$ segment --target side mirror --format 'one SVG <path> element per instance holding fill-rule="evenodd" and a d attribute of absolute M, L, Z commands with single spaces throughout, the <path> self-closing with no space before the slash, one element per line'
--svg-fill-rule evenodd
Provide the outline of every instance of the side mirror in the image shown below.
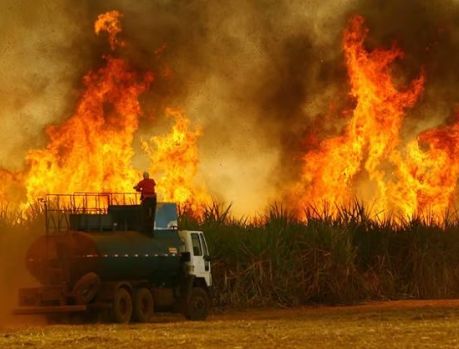
<path fill-rule="evenodd" d="M 191 261 L 191 257 L 190 252 L 182 252 L 181 255 L 181 261 L 184 262 L 189 262 Z"/>
<path fill-rule="evenodd" d="M 211 257 L 208 255 L 204 255 L 203 259 L 204 257 L 204 261 L 209 262 L 211 261 Z"/>

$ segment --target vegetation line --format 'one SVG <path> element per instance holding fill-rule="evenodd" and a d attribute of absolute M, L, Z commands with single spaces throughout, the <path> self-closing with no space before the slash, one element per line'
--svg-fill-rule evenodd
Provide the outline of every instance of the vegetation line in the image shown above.
<path fill-rule="evenodd" d="M 340 209 L 337 215 L 308 210 L 306 222 L 296 219 L 293 214 L 279 206 L 273 205 L 264 216 L 254 220 L 236 219 L 231 216 L 229 208 L 216 204 L 207 208 L 200 220 L 182 211 L 179 225 L 184 229 L 204 230 L 208 239 L 213 258 L 213 275 L 217 305 L 225 306 L 261 306 L 278 305 L 287 306 L 300 304 L 321 303 L 329 304 L 350 303 L 373 299 L 440 298 L 459 297 L 459 219 L 446 219 L 440 223 L 428 218 L 415 218 L 398 223 L 393 219 L 371 219 L 362 205 L 356 202 L 352 207 Z"/>

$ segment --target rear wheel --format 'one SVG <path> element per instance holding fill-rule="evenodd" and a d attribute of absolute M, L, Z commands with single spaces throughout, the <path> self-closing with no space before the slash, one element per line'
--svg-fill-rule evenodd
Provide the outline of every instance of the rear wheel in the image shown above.
<path fill-rule="evenodd" d="M 112 317 L 115 322 L 120 323 L 128 323 L 131 319 L 133 311 L 133 306 L 131 294 L 129 293 L 127 289 L 123 288 L 118 288 L 115 292 L 113 303 L 112 312 Z"/>
<path fill-rule="evenodd" d="M 152 294 L 149 289 L 145 288 L 140 288 L 135 292 L 134 303 L 134 317 L 135 321 L 142 322 L 146 322 L 150 321 L 154 311 L 154 303 Z"/>
<path fill-rule="evenodd" d="M 195 321 L 205 320 L 208 316 L 209 306 L 210 301 L 207 292 L 203 288 L 199 287 L 193 287 L 185 305 L 184 314 L 187 319 Z"/>

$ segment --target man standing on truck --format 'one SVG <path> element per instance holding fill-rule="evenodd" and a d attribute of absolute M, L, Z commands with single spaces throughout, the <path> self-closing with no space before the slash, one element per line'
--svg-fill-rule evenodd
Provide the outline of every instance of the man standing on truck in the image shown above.
<path fill-rule="evenodd" d="M 136 191 L 141 193 L 142 215 L 142 224 L 145 232 L 153 233 L 154 226 L 156 207 L 157 202 L 155 189 L 156 183 L 153 179 L 149 178 L 149 174 L 146 170 L 143 174 L 143 178 L 134 188 Z"/>

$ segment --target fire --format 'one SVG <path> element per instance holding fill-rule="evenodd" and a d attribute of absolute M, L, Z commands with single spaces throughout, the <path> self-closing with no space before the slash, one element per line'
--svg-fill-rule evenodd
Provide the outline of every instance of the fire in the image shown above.
<path fill-rule="evenodd" d="M 459 114 L 454 123 L 447 126 L 443 126 L 422 132 L 417 139 L 408 144 L 405 157 L 397 153 L 400 162 L 399 175 L 400 181 L 394 188 L 394 199 L 402 205 L 403 211 L 413 215 L 427 216 L 439 221 L 443 221 L 455 205 L 455 197 L 459 175 Z"/>
<path fill-rule="evenodd" d="M 84 75 L 83 90 L 73 114 L 60 124 L 51 125 L 46 128 L 47 144 L 44 148 L 29 150 L 25 158 L 26 170 L 14 174 L 2 169 L 3 185 L 0 189 L 2 202 L 12 201 L 11 188 L 15 183 L 22 187 L 23 207 L 50 193 L 99 192 L 133 192 L 133 185 L 139 181 L 142 170 L 133 167 L 133 159 L 135 152 L 133 145 L 136 138 L 142 113 L 139 97 L 150 88 L 154 78 L 151 72 L 137 72 L 126 60 L 110 55 L 104 55 L 104 65 Z M 196 190 L 192 186 L 198 162 L 198 152 L 196 143 L 200 135 L 199 131 L 189 131 L 190 121 L 182 114 L 168 109 L 168 113 L 177 121 L 170 136 L 152 138 L 155 148 L 148 148 L 148 153 L 155 162 L 151 166 L 155 174 L 157 169 L 161 174 L 158 181 L 159 200 L 171 200 L 181 203 L 186 203 L 198 207 L 199 200 L 205 200 L 205 189 Z M 107 31 L 112 50 L 122 43 L 116 37 L 121 31 L 120 19 L 121 15 L 118 11 L 111 11 L 100 15 L 95 24 L 95 32 Z"/>
<path fill-rule="evenodd" d="M 114 50 L 118 46 L 123 46 L 125 42 L 118 40 L 117 36 L 122 30 L 121 26 L 120 19 L 123 15 L 118 11 L 114 10 L 99 15 L 94 25 L 94 30 L 97 35 L 104 31 L 108 33 L 108 37 L 111 49 Z"/>
<path fill-rule="evenodd" d="M 406 112 L 416 104 L 423 92 L 425 77 L 422 69 L 418 76 L 401 88 L 394 80 L 391 70 L 394 61 L 403 59 L 403 51 L 394 44 L 391 48 L 369 50 L 364 46 L 368 31 L 361 16 L 352 18 L 344 35 L 343 48 L 350 86 L 350 96 L 356 106 L 349 112 L 341 134 L 324 139 L 313 149 L 304 154 L 299 181 L 288 191 L 298 211 L 311 206 L 319 212 L 338 213 L 340 208 L 348 206 L 357 198 L 376 213 L 386 216 L 394 214 L 402 218 L 427 215 L 442 221 L 446 212 L 453 209 L 456 202 L 459 173 L 459 114 L 451 124 L 424 131 L 410 138 L 401 138 Z M 0 187 L 0 202 L 21 200 L 29 204 L 48 193 L 99 192 L 131 192 L 143 169 L 133 167 L 134 149 L 142 116 L 140 96 L 148 91 L 154 80 L 152 72 L 139 72 L 124 59 L 112 55 L 104 55 L 104 64 L 86 74 L 83 79 L 83 89 L 74 113 L 62 123 L 48 126 L 46 132 L 48 144 L 43 148 L 27 152 L 25 170 L 15 173 L 0 169 L 3 181 Z M 142 140 L 142 149 L 148 156 L 148 168 L 158 184 L 159 200 L 177 202 L 199 214 L 211 200 L 206 188 L 198 182 L 199 156 L 198 143 L 202 130 L 192 126 L 185 113 L 179 109 L 166 108 L 165 114 L 174 122 L 170 133 Z M 112 52 L 125 44 L 120 39 L 122 14 L 116 10 L 99 15 L 94 26 L 95 33 L 107 32 Z"/>
<path fill-rule="evenodd" d="M 401 92 L 396 88 L 390 72 L 390 66 L 393 61 L 403 57 L 402 51 L 396 47 L 387 50 L 379 49 L 368 51 L 363 45 L 368 32 L 364 25 L 363 17 L 354 17 L 351 22 L 344 36 L 344 51 L 351 89 L 351 97 L 355 99 L 356 105 L 351 117 L 341 135 L 322 141 L 318 149 L 307 153 L 302 160 L 304 164 L 300 181 L 295 188 L 295 194 L 300 197 L 300 207 L 313 206 L 320 212 L 326 209 L 336 213 L 338 207 L 348 206 L 356 196 L 359 186 L 366 185 L 367 202 L 372 202 L 376 210 L 388 212 L 398 208 L 392 206 L 391 194 L 388 185 L 393 175 L 392 168 L 399 166 L 394 160 L 394 153 L 400 145 L 400 130 L 406 110 L 414 105 L 422 92 L 425 78 L 422 73 Z"/>
<path fill-rule="evenodd" d="M 350 22 L 344 36 L 344 51 L 351 90 L 351 97 L 357 102 L 351 116 L 341 135 L 323 140 L 317 149 L 304 154 L 301 178 L 294 189 L 294 194 L 300 198 L 299 209 L 312 206 L 319 212 L 337 213 L 340 207 L 347 207 L 356 198 L 382 216 L 391 216 L 397 220 L 418 216 L 441 222 L 454 207 L 456 199 L 459 174 L 459 114 L 453 124 L 424 131 L 412 140 L 402 141 L 400 135 L 406 110 L 414 105 L 422 93 L 425 80 L 423 72 L 401 91 L 394 84 L 390 70 L 391 64 L 397 59 L 403 59 L 403 52 L 395 46 L 388 50 L 378 49 L 369 52 L 363 45 L 368 32 L 361 17 L 355 17 Z"/>
<path fill-rule="evenodd" d="M 152 73 L 139 74 L 133 71 L 124 60 L 107 56 L 105 66 L 87 74 L 84 78 L 85 89 L 78 103 L 75 114 L 62 124 L 49 126 L 46 131 L 49 139 L 48 145 L 43 149 L 29 151 L 26 158 L 29 168 L 25 183 L 27 191 L 27 201 L 29 202 L 48 193 L 69 193 L 81 191 L 99 192 L 120 191 L 127 192 L 132 191 L 132 185 L 138 179 L 138 173 L 131 165 L 133 154 L 132 143 L 138 127 L 141 111 L 138 99 L 140 94 L 148 88 L 153 79 Z"/>
<path fill-rule="evenodd" d="M 94 192 L 105 192 L 116 191 L 127 192 L 132 191 L 132 185 L 138 178 L 138 171 L 131 166 L 133 154 L 132 143 L 139 125 L 141 111 L 139 96 L 149 88 L 154 76 L 151 72 L 139 73 L 132 69 L 125 60 L 108 55 L 105 55 L 105 65 L 85 75 L 83 79 L 84 88 L 74 114 L 61 124 L 48 126 L 46 131 L 49 141 L 45 149 L 30 150 L 25 158 L 28 168 L 25 183 L 27 194 L 27 202 L 32 202 L 37 198 L 49 193 L 68 193 L 85 191 Z M 95 32 L 107 31 L 112 49 L 118 44 L 117 35 L 121 30 L 119 19 L 122 15 L 115 10 L 100 15 L 95 23 Z"/>
<path fill-rule="evenodd" d="M 149 156 L 151 165 L 150 171 L 155 175 L 161 185 L 158 189 L 158 193 L 165 201 L 169 201 L 183 203 L 194 212 L 198 213 L 202 212 L 203 205 L 210 203 L 210 196 L 204 189 L 193 181 L 197 174 L 197 168 L 199 161 L 199 154 L 197 145 L 197 141 L 201 134 L 200 129 L 190 130 L 190 122 L 181 110 L 169 108 L 166 111 L 167 116 L 174 119 L 175 123 L 170 133 L 163 136 L 154 136 L 149 140 L 143 142 L 143 147 Z M 176 165 L 181 163 L 181 167 Z"/>

